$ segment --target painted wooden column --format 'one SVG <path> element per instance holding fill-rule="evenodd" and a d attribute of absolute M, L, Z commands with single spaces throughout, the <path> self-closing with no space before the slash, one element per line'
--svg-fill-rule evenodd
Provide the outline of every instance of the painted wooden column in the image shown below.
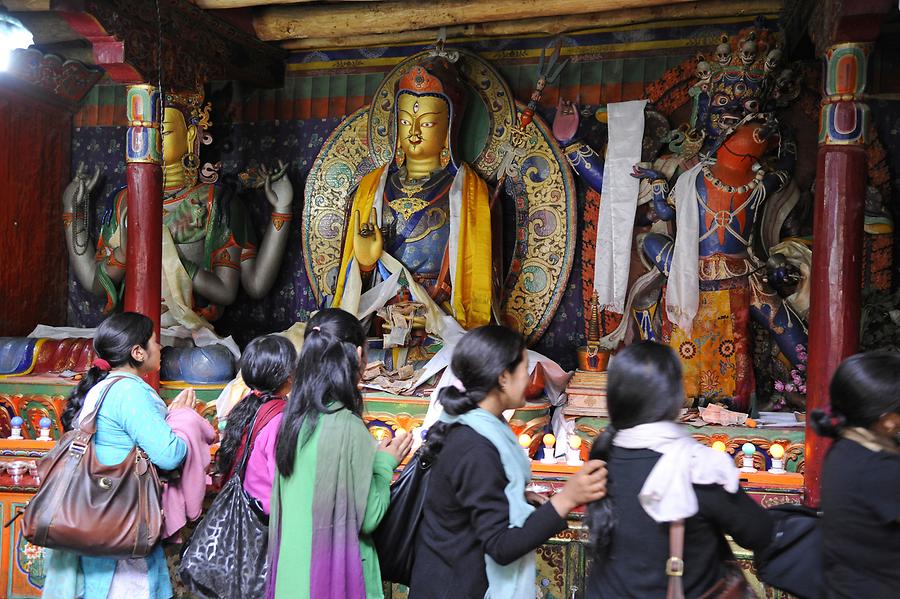
<path fill-rule="evenodd" d="M 127 118 L 129 125 L 126 135 L 127 210 L 126 221 L 127 234 L 125 292 L 124 309 L 144 314 L 153 320 L 158 339 L 160 330 L 161 292 L 162 216 L 163 208 L 162 195 L 161 104 L 159 90 L 151 85 L 142 84 L 127 86 Z M 154 373 L 148 382 L 158 387 L 158 373 Z"/>
<path fill-rule="evenodd" d="M 809 320 L 809 365 L 807 411 L 829 406 L 828 388 L 832 376 L 842 360 L 858 351 L 859 339 L 864 210 L 867 172 L 865 150 L 871 124 L 869 107 L 861 101 L 866 85 L 866 71 L 870 44 L 842 43 L 826 49 L 824 95 L 821 109 L 814 214 L 814 235 L 812 259 L 812 291 Z M 817 435 L 807 425 L 805 456 L 805 501 L 811 505 L 819 505 L 821 466 L 830 441 Z"/>

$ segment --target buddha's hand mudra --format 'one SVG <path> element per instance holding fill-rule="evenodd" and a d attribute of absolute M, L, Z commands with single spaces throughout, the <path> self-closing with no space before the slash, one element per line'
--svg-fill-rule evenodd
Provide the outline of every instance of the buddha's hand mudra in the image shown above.
<path fill-rule="evenodd" d="M 354 212 L 353 221 L 353 233 L 354 255 L 361 269 L 365 271 L 371 270 L 382 256 L 383 250 L 383 240 L 381 231 L 377 224 L 376 210 L 373 208 L 366 222 L 361 223 L 360 214 L 358 210 Z"/>
<path fill-rule="evenodd" d="M 264 189 L 266 197 L 275 212 L 283 214 L 292 214 L 293 192 L 292 184 L 286 175 L 287 165 L 280 160 L 278 160 L 277 167 L 270 170 L 264 165 L 259 166 L 261 173 L 265 178 L 264 185 Z"/>
<path fill-rule="evenodd" d="M 84 162 L 79 162 L 74 176 L 72 180 L 66 187 L 62 195 L 63 212 L 72 212 L 77 208 L 86 208 L 86 204 L 87 200 L 97 186 L 100 176 L 100 167 L 95 167 L 93 174 L 90 174 Z"/>

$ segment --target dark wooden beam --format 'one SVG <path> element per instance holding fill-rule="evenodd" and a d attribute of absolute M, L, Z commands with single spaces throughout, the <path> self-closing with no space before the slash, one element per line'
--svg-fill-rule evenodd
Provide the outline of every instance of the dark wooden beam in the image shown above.
<path fill-rule="evenodd" d="M 817 3 L 809 23 L 809 34 L 815 45 L 817 55 L 823 55 L 829 46 L 846 42 L 874 42 L 878 37 L 886 16 L 895 4 L 895 0 L 826 0 Z"/>
<path fill-rule="evenodd" d="M 105 68 L 112 79 L 123 83 L 156 82 L 161 75 L 163 88 L 182 90 L 195 89 L 208 81 L 221 80 L 237 80 L 261 87 L 278 87 L 283 84 L 285 52 L 264 43 L 226 21 L 184 0 L 159 0 L 159 20 L 154 0 L 82 0 L 60 3 L 60 13 L 73 29 L 92 43 L 96 63 Z"/>

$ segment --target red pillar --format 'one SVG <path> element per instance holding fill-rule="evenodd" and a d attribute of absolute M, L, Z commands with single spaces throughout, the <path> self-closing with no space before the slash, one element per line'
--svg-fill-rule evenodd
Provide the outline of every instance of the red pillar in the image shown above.
<path fill-rule="evenodd" d="M 127 228 L 126 266 L 124 310 L 143 313 L 154 321 L 156 334 L 159 339 L 161 299 L 162 212 L 162 187 L 160 117 L 161 106 L 159 92 L 151 85 L 134 85 L 128 87 L 127 115 L 129 123 L 126 146 L 127 206 L 126 224 Z M 157 372 L 147 378 L 151 385 L 158 387 L 159 381 Z"/>
<path fill-rule="evenodd" d="M 859 339 L 864 210 L 867 171 L 865 149 L 870 123 L 869 108 L 859 100 L 866 86 L 866 61 L 869 49 L 868 45 L 847 43 L 830 47 L 826 52 L 825 93 L 821 113 L 814 215 L 814 236 L 812 260 L 812 290 L 809 319 L 809 343 L 807 411 L 825 408 L 829 405 L 828 387 L 833 374 L 842 360 L 858 351 Z M 829 444 L 828 440 L 819 436 L 807 424 L 806 433 L 804 490 L 806 504 L 817 506 L 820 500 L 820 479 L 822 463 Z"/>

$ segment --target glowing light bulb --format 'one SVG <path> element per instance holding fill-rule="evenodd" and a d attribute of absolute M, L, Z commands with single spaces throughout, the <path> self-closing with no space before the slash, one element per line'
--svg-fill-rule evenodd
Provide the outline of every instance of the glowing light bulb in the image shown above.
<path fill-rule="evenodd" d="M 554 447 L 556 443 L 556 437 L 551 433 L 547 433 L 541 438 L 544 446 L 544 455 L 540 462 L 547 464 L 557 464 L 557 459 L 554 451 Z"/>
<path fill-rule="evenodd" d="M 743 454 L 741 471 L 746 473 L 757 472 L 757 470 L 754 465 L 754 456 L 756 449 L 752 443 L 747 442 L 742 445 L 741 450 Z"/>
<path fill-rule="evenodd" d="M 526 458 L 531 459 L 530 447 L 532 442 L 532 437 L 526 433 L 522 433 L 518 438 L 518 442 L 522 449 L 525 454 Z"/>
<path fill-rule="evenodd" d="M 769 448 L 769 453 L 772 458 L 776 460 L 780 460 L 783 458 L 785 451 L 783 447 L 779 444 L 774 444 Z"/>
<path fill-rule="evenodd" d="M 573 434 L 568 436 L 567 442 L 569 447 L 566 453 L 566 460 L 569 465 L 577 466 L 582 464 L 581 454 L 580 449 L 582 445 L 582 438 L 576 434 Z"/>
<path fill-rule="evenodd" d="M 769 453 L 772 459 L 770 469 L 769 467 L 769 472 L 773 474 L 783 474 L 787 471 L 784 468 L 784 463 L 783 459 L 785 452 L 784 447 L 779 444 L 774 444 L 769 448 Z"/>
<path fill-rule="evenodd" d="M 53 439 L 50 435 L 50 429 L 52 422 L 49 417 L 44 417 L 39 420 L 40 433 L 36 440 L 41 441 L 50 441 Z"/>
<path fill-rule="evenodd" d="M 721 441 L 716 441 L 712 443 L 712 448 L 717 451 L 723 452 L 727 452 L 727 447 L 725 443 Z"/>
<path fill-rule="evenodd" d="M 21 429 L 24 423 L 24 419 L 18 416 L 16 416 L 11 419 L 11 432 L 10 439 L 18 440 L 23 439 L 21 433 Z"/>

